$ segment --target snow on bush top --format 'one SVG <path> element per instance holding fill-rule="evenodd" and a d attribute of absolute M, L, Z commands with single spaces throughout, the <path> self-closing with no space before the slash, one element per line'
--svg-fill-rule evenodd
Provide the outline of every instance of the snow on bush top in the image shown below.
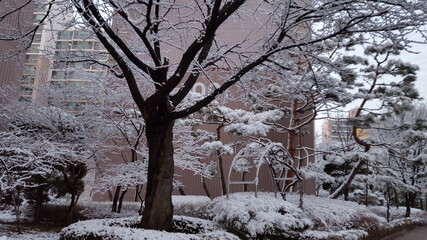
<path fill-rule="evenodd" d="M 311 227 L 313 224 L 300 209 L 293 204 L 282 200 L 281 198 L 275 198 L 271 196 L 273 195 L 260 193 L 256 198 L 253 193 L 239 193 L 230 195 L 230 200 L 223 197 L 216 198 L 212 203 L 212 212 L 214 221 L 224 224 L 243 232 L 250 237 L 260 237 L 272 235 L 280 235 L 288 237 L 292 237 L 307 228 Z"/>
<path fill-rule="evenodd" d="M 354 202 L 339 200 L 334 200 L 307 195 L 304 195 L 304 210 L 315 223 L 315 229 L 322 230 L 328 230 L 337 231 L 351 229 L 362 229 L 366 230 L 386 222 L 385 218 L 380 217 L 369 210 L 369 208 L 364 205 L 360 205 Z M 290 194 L 287 199 L 293 203 L 298 204 L 299 200 L 299 196 Z"/>
<path fill-rule="evenodd" d="M 141 229 L 136 227 L 139 222 L 139 217 L 114 219 L 92 220 L 78 222 L 63 229 L 62 228 L 60 240 L 91 239 L 110 239 L 133 240 L 145 239 L 148 240 L 161 240 L 165 239 L 184 240 L 195 239 L 193 240 L 212 239 L 226 239 L 234 240 L 239 238 L 218 228 L 215 223 L 207 220 L 179 216 L 175 216 L 174 219 L 175 228 L 179 231 L 185 231 L 191 233 L 169 232 Z"/>

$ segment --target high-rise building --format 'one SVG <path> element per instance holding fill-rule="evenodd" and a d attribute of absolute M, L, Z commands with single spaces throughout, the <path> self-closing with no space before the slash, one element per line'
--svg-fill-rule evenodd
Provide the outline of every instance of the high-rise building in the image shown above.
<path fill-rule="evenodd" d="M 4 105 L 9 102 L 19 98 L 20 81 L 23 72 L 25 57 L 25 52 L 22 51 L 22 47 L 27 45 L 29 39 L 24 36 L 33 26 L 32 15 L 34 8 L 33 2 L 28 4 L 26 0 L 4 0 L 0 2 L 0 15 L 2 18 L 0 21 L 0 45 L 0 105 Z M 0 131 L 5 130 L 7 123 L 5 118 L 0 118 Z"/>
<path fill-rule="evenodd" d="M 26 6 L 0 21 L 0 36 L 17 38 L 38 26 L 37 31 L 30 33 L 28 38 L 21 41 L 0 41 L 0 52 L 4 57 L 17 52 L 16 57 L 10 57 L 0 63 L 0 87 L 13 86 L 16 90 L 20 87 L 17 96 L 23 102 L 35 102 L 45 104 L 49 102 L 49 97 L 44 95 L 40 89 L 46 87 L 56 87 L 68 85 L 82 86 L 89 80 L 84 78 L 83 72 L 105 74 L 105 70 L 88 61 L 75 62 L 76 57 L 81 60 L 83 56 L 90 56 L 94 61 L 105 62 L 109 56 L 98 40 L 83 29 L 66 27 L 66 22 L 74 19 L 73 14 L 66 14 L 57 15 L 53 21 L 46 21 L 42 24 L 39 23 L 46 15 L 49 0 L 36 0 L 27 5 L 27 1 L 20 0 L 14 1 L 8 0 L 0 2 L 0 13 L 5 14 L 21 6 Z M 85 102 L 81 99 L 64 99 L 66 107 L 70 110 L 75 110 L 81 104 Z M 58 5 L 52 5 L 52 12 L 59 11 Z M 3 96 L 0 101 L 5 101 Z M 25 29 L 20 31 L 16 29 Z"/>
<path fill-rule="evenodd" d="M 353 129 L 353 125 L 349 119 L 355 116 L 356 109 L 351 109 L 348 113 L 348 117 L 329 119 L 324 120 L 322 127 L 322 142 L 325 144 L 345 144 L 354 140 L 352 135 Z M 364 129 L 357 128 L 356 131 L 358 137 L 362 139 L 368 138 L 369 134 Z"/>

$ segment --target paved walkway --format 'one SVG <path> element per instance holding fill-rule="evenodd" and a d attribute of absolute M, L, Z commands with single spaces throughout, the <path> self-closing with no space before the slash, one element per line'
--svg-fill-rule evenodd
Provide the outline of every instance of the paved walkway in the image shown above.
<path fill-rule="evenodd" d="M 427 226 L 423 226 L 410 230 L 405 230 L 386 237 L 380 239 L 383 240 L 427 240 Z"/>

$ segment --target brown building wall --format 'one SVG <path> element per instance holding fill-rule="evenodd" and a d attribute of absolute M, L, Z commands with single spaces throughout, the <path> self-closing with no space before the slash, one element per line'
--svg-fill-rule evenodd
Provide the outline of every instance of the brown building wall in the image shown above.
<path fill-rule="evenodd" d="M 22 76 L 23 68 L 21 63 L 24 61 L 25 53 L 22 48 L 22 41 L 10 41 L 0 40 L 0 105 L 6 105 L 9 101 L 18 99 L 20 91 L 20 79 Z M 21 6 L 29 1 L 26 0 L 4 0 L 0 2 L 0 16 L 7 16 L 0 20 L 0 38 L 15 38 L 21 36 L 32 24 L 32 13 L 35 5 L 31 3 L 16 12 L 11 13 L 13 9 Z M 6 129 L 5 125 L 7 124 L 4 119 L 0 119 L 0 132 Z"/>

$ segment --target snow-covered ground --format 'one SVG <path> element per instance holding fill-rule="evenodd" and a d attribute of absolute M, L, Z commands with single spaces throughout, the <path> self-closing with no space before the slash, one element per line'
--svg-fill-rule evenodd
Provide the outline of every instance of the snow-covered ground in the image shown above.
<path fill-rule="evenodd" d="M 17 219 L 16 218 L 12 211 L 8 210 L 4 211 L 0 211 L 0 240 L 59 240 L 59 232 L 50 232 L 38 231 L 34 229 L 29 230 L 24 227 L 22 228 L 22 232 L 23 233 L 19 234 L 15 232 L 16 226 L 15 224 L 11 224 Z M 28 221 L 28 219 L 24 218 L 23 221 Z"/>
<path fill-rule="evenodd" d="M 139 207 L 139 203 L 125 203 L 121 214 L 110 212 L 110 203 L 100 203 L 82 202 L 79 206 L 83 209 L 80 213 L 89 218 L 98 220 L 81 221 L 63 230 L 61 234 L 88 234 L 95 233 L 112 235 L 119 239 L 138 239 L 142 236 L 148 239 L 240 239 L 235 235 L 227 232 L 224 227 L 233 228 L 249 237 L 260 237 L 279 234 L 286 236 L 300 235 L 304 239 L 359 239 L 367 235 L 368 230 L 383 225 L 392 227 L 405 222 L 397 220 L 387 224 L 384 216 L 386 208 L 379 206 L 372 206 L 368 207 L 352 202 L 328 199 L 311 196 L 304 196 L 304 210 L 298 209 L 299 196 L 288 194 L 286 203 L 280 197 L 275 198 L 273 193 L 260 193 L 256 199 L 253 193 L 230 194 L 230 200 L 222 196 L 211 201 L 208 197 L 194 196 L 174 196 L 175 215 L 196 215 L 197 218 L 175 216 L 176 222 L 182 225 L 175 227 L 190 229 L 190 233 L 170 233 L 122 227 L 125 225 L 132 225 L 137 223 L 140 218 L 137 214 Z M 11 223 L 16 218 L 11 211 L 0 211 L 0 221 L 5 224 L 0 224 L 0 240 L 50 240 L 59 240 L 60 232 L 45 232 L 32 228 L 23 228 L 23 234 L 18 234 L 10 230 L 16 227 Z M 391 208 L 392 219 L 397 219 L 403 217 L 405 211 L 405 207 Z M 412 216 L 419 217 L 426 212 L 416 209 L 412 209 Z M 60 205 L 65 203 L 57 202 L 51 205 Z M 199 219 L 201 218 L 210 218 L 213 220 Z"/>

